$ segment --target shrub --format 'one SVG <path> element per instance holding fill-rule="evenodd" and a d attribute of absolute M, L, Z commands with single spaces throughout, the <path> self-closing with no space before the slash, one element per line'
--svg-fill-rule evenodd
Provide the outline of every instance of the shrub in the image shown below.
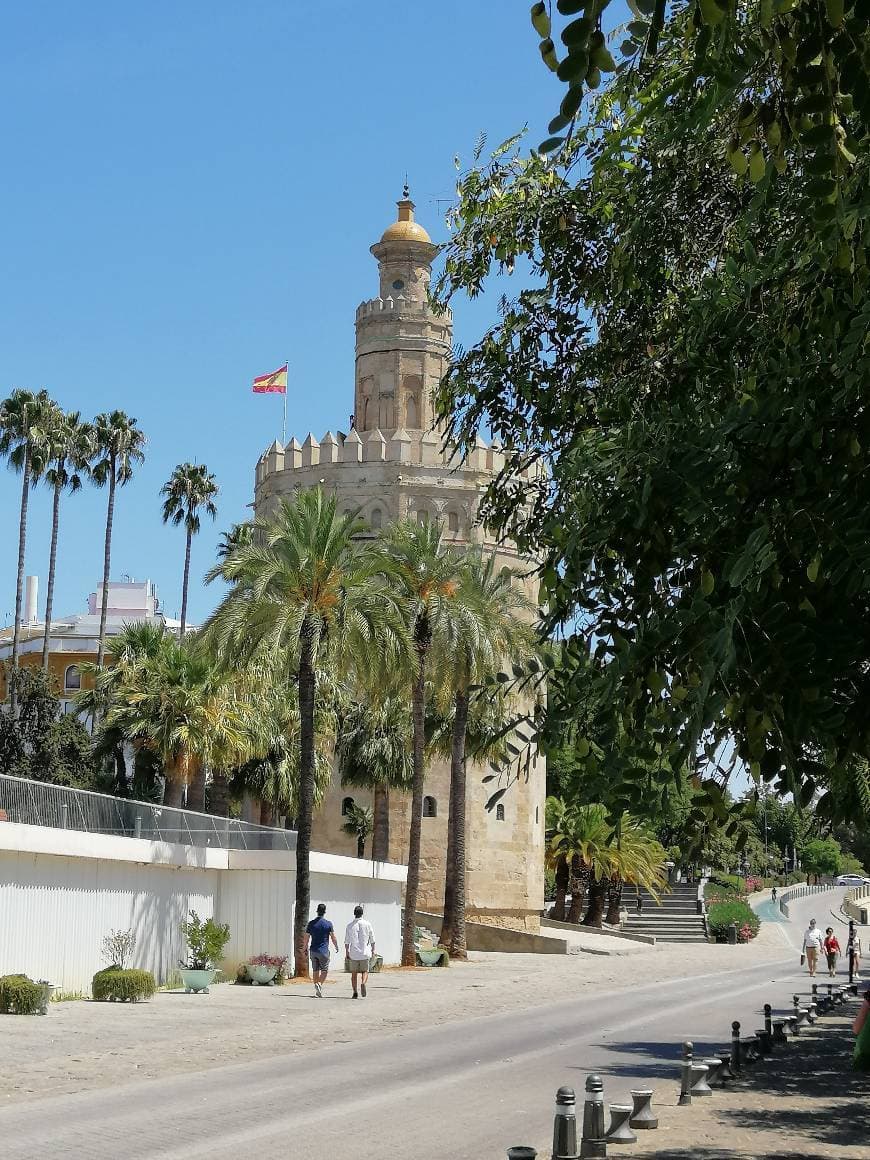
<path fill-rule="evenodd" d="M 113 930 L 104 937 L 101 950 L 104 960 L 112 967 L 124 969 L 135 947 L 136 937 L 133 930 Z"/>
<path fill-rule="evenodd" d="M 707 912 L 707 923 L 709 932 L 717 937 L 727 937 L 728 929 L 733 922 L 737 928 L 739 941 L 748 942 L 757 935 L 760 925 L 759 920 L 752 909 L 743 899 L 735 899 L 719 901 L 710 905 Z M 747 930 L 745 937 L 740 937 Z"/>
<path fill-rule="evenodd" d="M 96 973 L 92 981 L 92 993 L 94 1000 L 106 1001 L 134 1002 L 152 997 L 156 991 L 156 985 L 153 975 L 148 971 L 136 969 L 123 969 L 114 964 Z"/>
<path fill-rule="evenodd" d="M 223 956 L 223 950 L 230 937 L 230 930 L 228 924 L 218 924 L 211 918 L 203 922 L 194 910 L 190 910 L 189 921 L 180 925 L 190 952 L 187 968 L 194 970 L 205 970 L 219 963 Z"/>
<path fill-rule="evenodd" d="M 12 974 L 0 977 L 0 1012 L 15 1014 L 35 1014 L 43 1007 L 43 994 L 42 987 L 23 974 Z"/>

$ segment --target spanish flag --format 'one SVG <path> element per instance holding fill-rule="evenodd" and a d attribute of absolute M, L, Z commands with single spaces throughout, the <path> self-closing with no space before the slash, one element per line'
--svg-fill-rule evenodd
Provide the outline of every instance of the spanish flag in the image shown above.
<path fill-rule="evenodd" d="M 254 393 L 277 393 L 286 394 L 287 387 L 288 365 L 287 363 L 272 373 L 257 377 L 253 381 L 252 389 Z"/>

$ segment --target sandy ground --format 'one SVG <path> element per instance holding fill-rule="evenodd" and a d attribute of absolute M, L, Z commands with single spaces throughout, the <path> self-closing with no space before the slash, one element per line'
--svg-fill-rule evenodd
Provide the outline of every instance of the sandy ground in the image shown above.
<path fill-rule="evenodd" d="M 522 1010 L 583 994 L 616 992 L 670 978 L 720 972 L 782 959 L 791 954 L 780 926 L 765 924 L 754 943 L 736 947 L 706 944 L 644 946 L 635 943 L 627 954 L 625 941 L 596 936 L 593 950 L 605 949 L 604 943 L 620 944 L 614 957 L 583 953 L 579 944 L 569 956 L 478 953 L 467 963 L 453 963 L 448 969 L 387 970 L 371 980 L 368 1000 L 351 1004 L 349 977 L 339 972 L 328 981 L 323 1001 L 315 999 L 309 983 L 267 988 L 215 985 L 208 996 L 163 991 L 145 1004 L 125 1005 L 80 1001 L 52 1004 L 48 1017 L 4 1018 L 0 1027 L 0 1103 L 5 1104 L 183 1073 L 192 1067 L 204 1069 L 339 1043 L 345 1044 L 494 1013 Z"/>

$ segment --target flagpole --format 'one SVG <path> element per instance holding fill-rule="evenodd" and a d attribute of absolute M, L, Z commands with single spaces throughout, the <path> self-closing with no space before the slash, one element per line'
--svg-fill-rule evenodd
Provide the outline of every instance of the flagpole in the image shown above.
<path fill-rule="evenodd" d="M 285 385 L 285 389 L 283 395 L 283 407 L 282 430 L 282 445 L 286 444 L 286 427 L 287 405 L 287 391 L 289 383 Z M 288 374 L 287 376 L 289 381 L 289 358 L 287 361 Z"/>

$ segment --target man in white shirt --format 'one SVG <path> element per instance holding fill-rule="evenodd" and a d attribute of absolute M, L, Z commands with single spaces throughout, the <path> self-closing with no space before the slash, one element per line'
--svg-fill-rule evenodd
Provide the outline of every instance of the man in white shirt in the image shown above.
<path fill-rule="evenodd" d="M 815 919 L 811 919 L 803 940 L 803 949 L 805 953 L 810 976 L 815 976 L 818 957 L 823 941 L 822 931 L 817 927 Z"/>
<path fill-rule="evenodd" d="M 346 956 L 349 961 L 352 985 L 352 998 L 357 1000 L 359 993 L 364 999 L 367 994 L 367 986 L 370 958 L 375 952 L 375 943 L 373 930 L 369 922 L 363 918 L 363 906 L 357 905 L 354 910 L 354 920 L 346 927 L 345 940 Z M 358 977 L 360 984 L 358 991 Z"/>

